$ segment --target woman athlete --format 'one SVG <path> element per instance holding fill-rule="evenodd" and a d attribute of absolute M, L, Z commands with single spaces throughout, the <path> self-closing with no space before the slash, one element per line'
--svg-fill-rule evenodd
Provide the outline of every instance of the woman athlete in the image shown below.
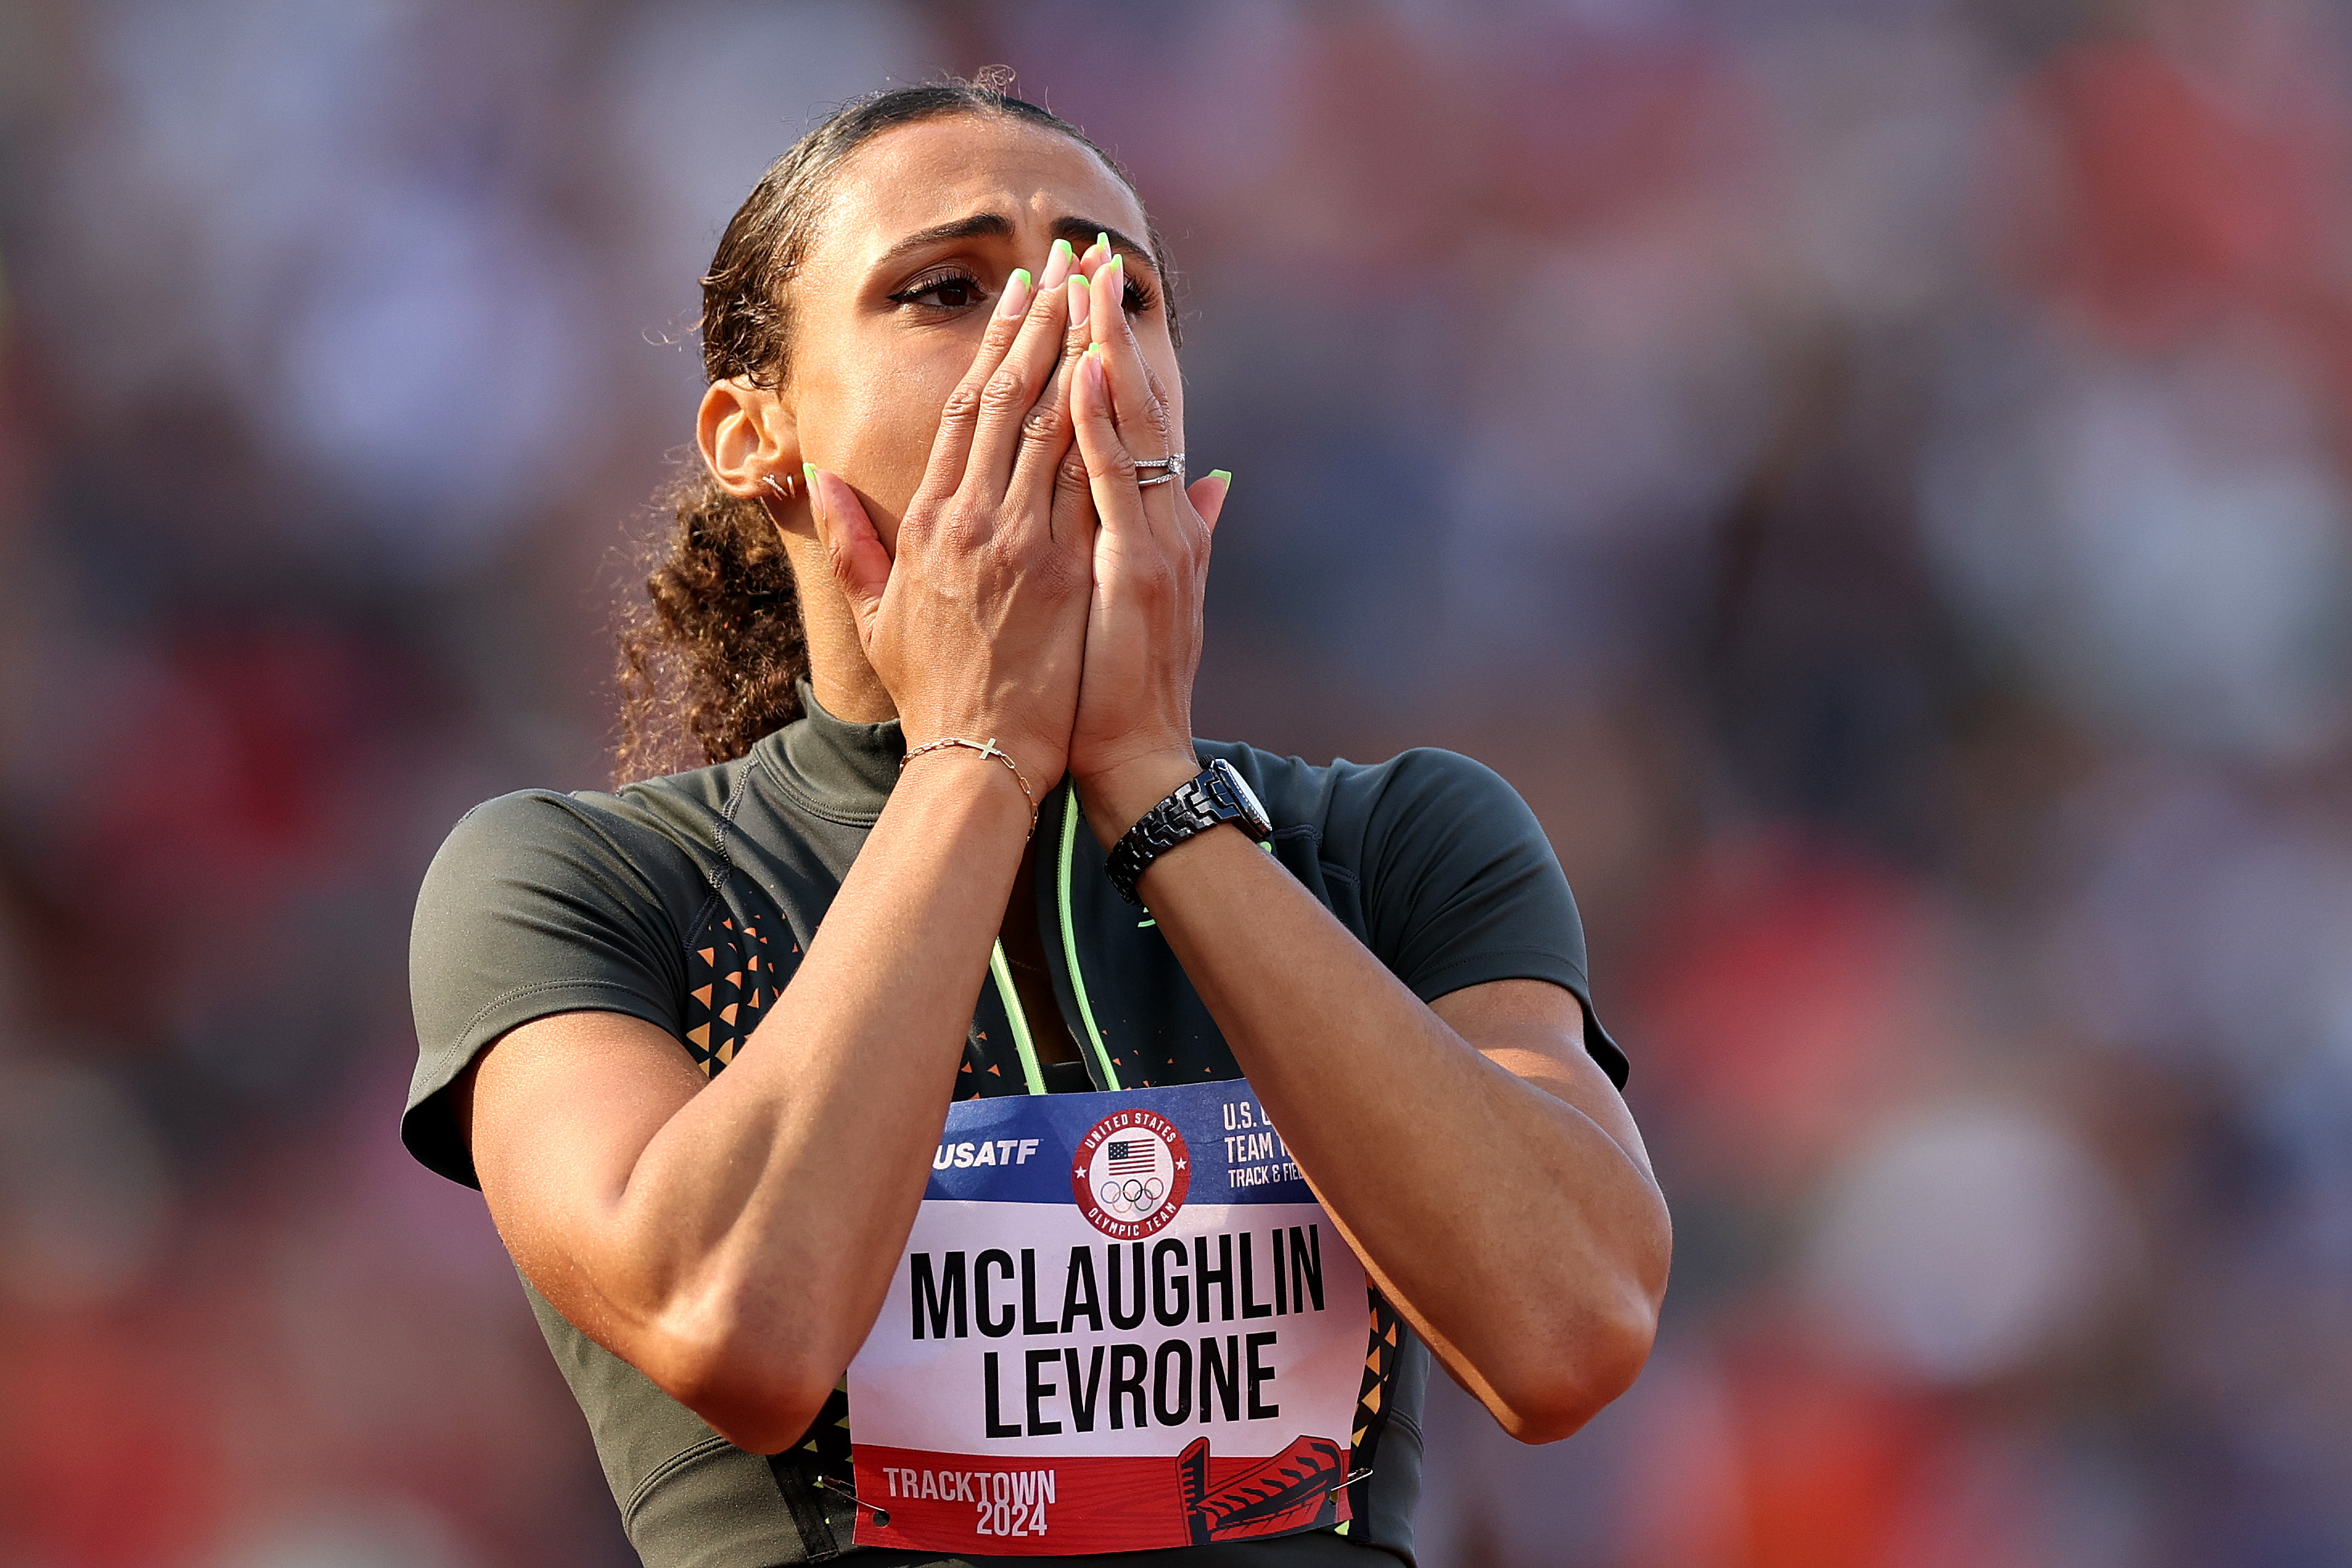
<path fill-rule="evenodd" d="M 404 1133 L 420 1159 L 480 1188 L 586 1414 L 633 1540 L 649 1563 L 761 1564 L 858 1552 L 877 1563 L 1171 1546 L 1186 1562 L 1410 1560 L 1422 1382 L 1430 1354 L 1520 1440 L 1569 1435 L 1630 1384 L 1650 1350 L 1668 1267 L 1668 1215 L 1617 1085 L 1624 1062 L 1590 1014 L 1574 904 L 1530 814 L 1491 773 L 1444 752 L 1322 768 L 1192 736 L 1204 578 L 1229 477 L 1186 478 L 1184 398 L 1162 249 L 1127 176 L 1076 129 L 1017 98 L 960 83 L 882 93 L 842 110 L 777 163 L 729 226 L 706 287 L 700 464 L 635 649 L 640 672 L 667 657 L 703 683 L 686 721 L 713 765 L 595 795 L 525 792 L 469 813 L 427 875 L 413 953 L 422 1058 Z M 956 1115 L 1076 1116 L 1097 1144 L 1056 1146 L 1053 1121 L 1025 1137 L 1060 1166 L 1042 1187 L 958 1188 L 974 1150 L 1030 1182 L 1021 1129 L 975 1140 Z M 1163 1207 L 1026 1246 L 958 1237 L 975 1212 L 1076 1227 L 1103 1169 Z M 1189 1242 L 1162 1194 L 1188 1178 L 1191 1205 L 1286 1180 L 1308 1224 L 1255 1227 L 1244 1206 Z M 1316 1426 L 1312 1334 L 1284 1311 L 1345 1320 L 1346 1415 Z M 904 1434 L 971 1413 L 918 1464 Z M 1360 1266 L 1370 1297 L 1329 1304 L 1322 1286 Z M 1217 1137 L 1183 1097 L 1227 1091 Z"/>

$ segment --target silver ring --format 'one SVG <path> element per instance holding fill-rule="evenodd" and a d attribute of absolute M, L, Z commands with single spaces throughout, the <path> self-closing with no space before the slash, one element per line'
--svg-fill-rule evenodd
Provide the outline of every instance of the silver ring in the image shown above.
<path fill-rule="evenodd" d="M 1185 476 L 1185 454 L 1179 452 L 1160 459 L 1137 459 L 1134 465 L 1139 472 L 1154 471 L 1152 477 L 1138 479 L 1138 489 L 1182 480 Z"/>

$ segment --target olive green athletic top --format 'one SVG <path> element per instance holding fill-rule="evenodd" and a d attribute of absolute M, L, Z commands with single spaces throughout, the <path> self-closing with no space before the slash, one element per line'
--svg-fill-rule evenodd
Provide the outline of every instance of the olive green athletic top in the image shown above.
<path fill-rule="evenodd" d="M 519 792 L 478 806 L 458 824 L 426 872 L 412 934 L 412 984 L 421 1053 L 401 1131 L 416 1158 L 453 1181 L 478 1184 L 444 1090 L 502 1034 L 540 1016 L 583 1010 L 626 1013 L 665 1028 L 707 1075 L 723 1070 L 772 1006 L 882 808 L 904 751 L 898 726 L 836 721 L 802 687 L 808 716 L 762 739 L 740 760 L 602 793 Z M 1587 1048 L 1621 1085 L 1626 1060 L 1591 1018 L 1581 925 L 1568 884 L 1535 818 L 1510 786 L 1475 761 L 1437 750 L 1412 750 L 1380 765 L 1309 765 L 1241 745 L 1202 742 L 1199 754 L 1231 761 L 1270 813 L 1276 857 L 1423 1001 L 1480 983 L 1526 976 L 1559 984 L 1585 1001 Z M 935 1561 L 925 1554 L 851 1547 L 852 1505 L 819 1479 L 848 1483 L 850 1410 L 839 1391 L 801 1442 L 776 1457 L 742 1451 L 569 1322 L 525 1284 L 544 1334 L 586 1417 L 629 1538 L 650 1568 L 766 1568 L 855 1553 L 863 1568 Z M 1087 1059 L 1038 1068 L 1021 1053 L 996 987 L 976 998 L 957 1097 L 1052 1090 L 1162 1085 L 1238 1078 L 1241 1070 L 1164 939 L 1110 888 L 1100 847 L 1064 785 L 1043 803 L 1036 915 L 1065 1020 Z M 1160 1568 L 1360 1568 L 1369 1547 L 1411 1561 L 1428 1352 L 1375 1291 L 1369 1304 L 1367 1372 L 1354 1435 L 1352 1524 L 1328 1531 L 1062 1563 L 1127 1562 Z"/>

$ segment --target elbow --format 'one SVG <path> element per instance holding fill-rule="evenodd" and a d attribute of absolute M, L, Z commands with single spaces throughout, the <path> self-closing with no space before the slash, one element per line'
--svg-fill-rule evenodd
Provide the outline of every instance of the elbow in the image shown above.
<path fill-rule="evenodd" d="M 778 1352 L 777 1345 L 793 1337 L 770 1330 L 755 1333 L 746 1325 L 720 1322 L 667 1328 L 656 1334 L 635 1363 L 658 1388 L 711 1426 L 718 1434 L 737 1447 L 761 1455 L 781 1452 L 800 1439 L 816 1419 L 838 1383 L 841 1368 L 824 1370 L 806 1358 Z"/>
<path fill-rule="evenodd" d="M 1654 1223 L 1633 1230 L 1603 1266 L 1594 1269 L 1591 1257 L 1579 1269 L 1582 1289 L 1563 1280 L 1549 1310 L 1521 1325 L 1513 1342 L 1527 1352 L 1512 1361 L 1507 1379 L 1497 1381 L 1487 1406 L 1511 1437 L 1530 1445 L 1555 1442 L 1576 1433 L 1633 1385 L 1654 1349 L 1672 1258 L 1672 1228 L 1661 1201 L 1655 1206 Z"/>
<path fill-rule="evenodd" d="M 1658 1318 L 1656 1300 L 1644 1291 L 1628 1289 L 1612 1310 L 1587 1311 L 1570 1323 L 1549 1325 L 1528 1336 L 1532 1352 L 1496 1383 L 1488 1406 L 1509 1436 L 1533 1446 L 1554 1442 L 1574 1435 L 1632 1386 L 1648 1360 L 1655 1340 Z"/>

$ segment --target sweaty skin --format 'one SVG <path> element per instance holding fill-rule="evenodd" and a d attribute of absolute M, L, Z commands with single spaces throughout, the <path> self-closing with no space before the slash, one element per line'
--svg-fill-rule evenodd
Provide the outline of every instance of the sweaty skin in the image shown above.
<path fill-rule="evenodd" d="M 722 382 L 702 402 L 697 438 L 714 475 L 738 496 L 808 465 L 801 500 L 772 506 L 802 592 L 818 700 L 851 721 L 902 720 L 909 747 L 945 735 L 999 738 L 1040 798 L 1066 769 L 1106 845 L 1196 768 L 1190 710 L 1211 537 L 1227 489 L 1220 478 L 1139 489 L 1133 461 L 1184 450 L 1181 377 L 1135 199 L 1090 152 L 1044 127 L 963 114 L 893 130 L 864 146 L 842 168 L 803 275 L 791 286 L 792 365 L 778 389 Z M 803 1433 L 870 1328 L 929 1178 L 972 1005 L 1024 862 L 1032 805 L 1003 763 L 955 747 L 908 766 L 787 989 L 728 1072 L 707 1083 L 664 1030 L 615 1013 L 560 1014 L 512 1030 L 459 1083 L 459 1110 L 492 1214 L 524 1274 L 567 1317 L 745 1448 L 776 1452 Z M 1584 1047 L 1577 998 L 1546 982 L 1498 981 L 1422 1004 L 1279 866 L 1237 833 L 1210 831 L 1154 861 L 1139 889 L 1312 1184 L 1383 1289 L 1449 1370 L 1517 1437 L 1539 1442 L 1570 1433 L 1632 1383 L 1652 1344 L 1671 1250 L 1667 1216 L 1630 1113 Z"/>

